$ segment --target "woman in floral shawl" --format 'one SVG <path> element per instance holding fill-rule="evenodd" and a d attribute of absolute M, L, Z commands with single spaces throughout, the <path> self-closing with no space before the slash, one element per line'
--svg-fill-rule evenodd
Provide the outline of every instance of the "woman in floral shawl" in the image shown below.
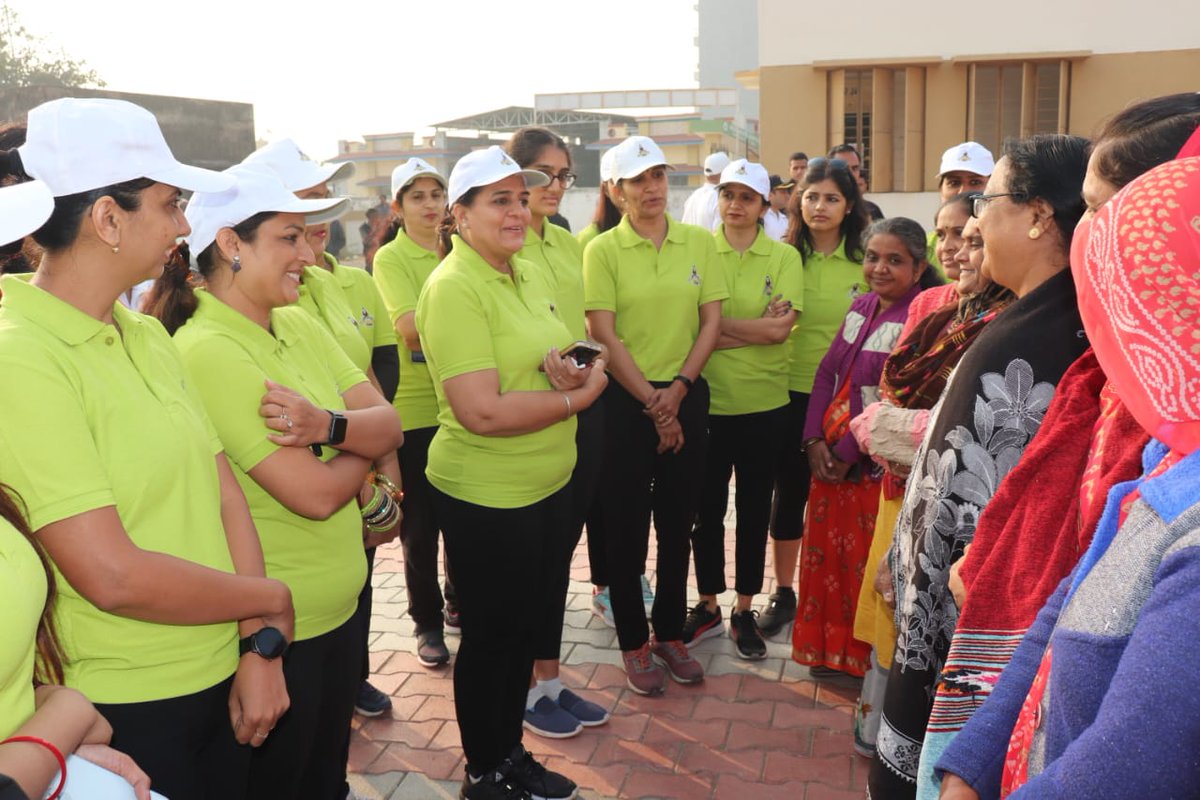
<path fill-rule="evenodd" d="M 958 612 L 948 586 L 949 569 L 972 539 L 977 518 L 1037 431 L 1061 375 L 1088 345 L 1077 308 L 1068 257 L 1072 232 L 1084 209 L 1080 194 L 1089 147 L 1084 138 L 1060 135 L 1040 135 L 1009 143 L 989 182 L 987 193 L 974 201 L 986 259 L 993 281 L 1012 290 L 1019 299 L 982 332 L 959 364 L 932 416 L 926 438 L 915 460 L 890 552 L 896 601 L 897 639 L 869 781 L 869 795 L 879 800 L 910 797 L 915 794 L 918 765 L 936 680 L 946 657 Z"/>

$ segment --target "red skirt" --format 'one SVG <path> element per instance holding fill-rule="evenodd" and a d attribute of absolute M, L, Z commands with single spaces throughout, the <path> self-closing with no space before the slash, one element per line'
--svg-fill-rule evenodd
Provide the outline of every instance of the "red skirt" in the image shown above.
<path fill-rule="evenodd" d="M 824 666 L 858 676 L 863 676 L 869 667 L 870 646 L 854 638 L 853 632 L 857 603 L 875 527 L 880 491 L 880 482 L 868 479 L 832 484 L 813 479 L 807 506 L 800 564 L 797 615 L 793 630 L 793 659 L 801 664 Z"/>

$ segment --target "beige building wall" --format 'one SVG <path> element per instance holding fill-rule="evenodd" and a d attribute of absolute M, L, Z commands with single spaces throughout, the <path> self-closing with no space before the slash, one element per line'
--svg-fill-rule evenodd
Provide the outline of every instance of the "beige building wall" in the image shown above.
<path fill-rule="evenodd" d="M 1093 135 L 1103 121 L 1134 101 L 1167 94 L 1200 90 L 1200 49 L 1094 55 L 1074 63 L 1072 67 L 1069 132 L 1086 136 Z M 1193 28 L 1193 33 L 1200 42 L 1200 29 Z"/>

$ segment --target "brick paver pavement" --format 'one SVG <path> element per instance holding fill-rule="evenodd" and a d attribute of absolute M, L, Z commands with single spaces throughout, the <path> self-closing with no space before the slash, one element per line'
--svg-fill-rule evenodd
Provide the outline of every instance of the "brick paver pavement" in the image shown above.
<path fill-rule="evenodd" d="M 728 636 L 702 641 L 693 651 L 706 667 L 706 681 L 690 688 L 671 682 L 662 697 L 639 697 L 626 687 L 614 631 L 591 614 L 586 549 L 582 540 L 575 556 L 563 637 L 563 683 L 612 710 L 611 722 L 566 740 L 543 739 L 526 731 L 523 744 L 550 767 L 578 782 L 582 799 L 665 798 L 686 800 L 849 800 L 863 797 L 868 762 L 852 751 L 852 713 L 859 686 L 856 681 L 814 682 L 806 669 L 790 660 L 790 628 L 768 644 L 768 658 L 758 661 L 738 660 Z M 428 670 L 414 658 L 415 641 L 407 606 L 399 542 L 378 549 L 371 640 L 372 683 L 393 697 L 392 715 L 373 719 L 355 718 L 350 754 L 351 786 L 360 796 L 374 800 L 432 800 L 456 798 L 464 767 L 452 698 L 451 669 Z M 726 538 L 729 586 L 733 586 L 732 524 Z M 726 622 L 733 593 L 721 596 Z M 453 654 L 458 638 L 450 634 L 446 641 Z M 771 585 L 756 603 L 762 608 Z"/>

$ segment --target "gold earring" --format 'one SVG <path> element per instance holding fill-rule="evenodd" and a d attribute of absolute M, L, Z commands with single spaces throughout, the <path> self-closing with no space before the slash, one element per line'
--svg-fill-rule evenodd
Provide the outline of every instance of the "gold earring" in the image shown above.
<path fill-rule="evenodd" d="M 1035 240 L 1039 238 L 1041 234 L 1041 230 L 1035 226 L 1028 231 L 1028 236 L 1031 240 Z"/>
<path fill-rule="evenodd" d="M 120 248 L 118 247 L 120 246 L 113 246 L 111 249 L 114 254 L 119 253 Z"/>

